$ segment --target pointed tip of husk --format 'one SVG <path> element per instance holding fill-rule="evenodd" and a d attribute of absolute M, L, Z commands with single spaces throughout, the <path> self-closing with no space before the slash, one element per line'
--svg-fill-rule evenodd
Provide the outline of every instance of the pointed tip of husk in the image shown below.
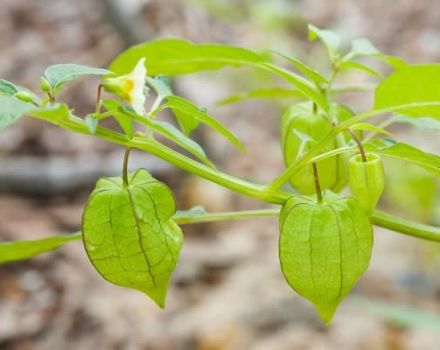
<path fill-rule="evenodd" d="M 320 317 L 326 325 L 330 325 L 332 321 L 337 308 L 339 304 L 339 302 L 331 304 L 314 304 L 316 310 Z"/>

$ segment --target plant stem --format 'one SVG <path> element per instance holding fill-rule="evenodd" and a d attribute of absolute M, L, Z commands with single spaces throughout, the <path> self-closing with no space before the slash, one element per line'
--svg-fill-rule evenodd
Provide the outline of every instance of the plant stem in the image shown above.
<path fill-rule="evenodd" d="M 367 159 L 364 148 L 360 139 L 352 129 L 348 128 L 347 130 L 352 137 L 353 139 L 356 143 L 358 147 L 363 162 L 367 162 Z"/>
<path fill-rule="evenodd" d="M 320 151 L 341 131 L 372 116 L 397 110 L 419 106 L 440 106 L 440 103 L 427 102 L 429 103 L 402 105 L 398 107 L 392 107 L 360 114 L 338 125 L 308 153 L 298 162 L 288 168 L 273 182 L 272 186 L 265 186 L 249 182 L 208 167 L 169 148 L 154 140 L 136 137 L 131 140 L 121 134 L 102 127 L 98 127 L 95 135 L 110 142 L 131 148 L 135 148 L 152 154 L 182 169 L 232 190 L 262 201 L 275 204 L 283 204 L 292 194 L 278 190 L 276 186 L 281 183 L 280 187 L 298 170 L 309 163 L 312 158 L 319 156 Z M 379 226 L 418 237 L 440 242 L 440 228 L 420 224 L 415 222 L 407 221 L 375 210 L 372 217 L 373 223 Z M 53 118 L 49 116 L 35 115 L 29 114 L 34 117 L 74 132 L 90 135 L 86 125 L 82 119 L 72 116 L 68 118 Z"/>
<path fill-rule="evenodd" d="M 131 149 L 132 148 L 127 148 L 124 154 L 123 166 L 122 175 L 123 183 L 124 187 L 128 187 L 128 162 Z"/>
<path fill-rule="evenodd" d="M 97 90 L 96 102 L 95 109 L 95 113 L 100 115 L 101 109 L 102 104 L 101 97 L 103 86 L 102 84 L 99 84 Z"/>
<path fill-rule="evenodd" d="M 193 224 L 211 222 L 224 221 L 244 219 L 253 218 L 258 218 L 278 216 L 279 214 L 279 209 L 275 208 L 276 209 L 270 209 L 252 210 L 231 212 L 211 213 L 207 213 L 196 215 L 184 212 L 177 212 L 173 217 L 174 221 L 179 224 Z"/>
<path fill-rule="evenodd" d="M 375 210 L 371 218 L 372 223 L 379 226 L 411 236 L 428 240 L 440 242 L 440 228 L 396 217 L 396 216 L 383 212 L 384 211 Z"/>
<path fill-rule="evenodd" d="M 318 171 L 317 166 L 315 162 L 313 162 L 312 165 L 313 169 L 314 181 L 315 189 L 318 203 L 322 203 L 322 196 L 321 187 L 320 187 Z"/>

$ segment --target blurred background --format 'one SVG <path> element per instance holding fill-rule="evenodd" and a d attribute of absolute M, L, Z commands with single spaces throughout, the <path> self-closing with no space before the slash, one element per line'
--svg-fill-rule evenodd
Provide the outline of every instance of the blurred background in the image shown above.
<path fill-rule="evenodd" d="M 341 306 L 330 327 L 324 327 L 309 304 L 294 293 L 283 280 L 277 258 L 278 225 L 275 218 L 223 223 L 185 226 L 185 246 L 168 295 L 167 309 L 160 310 L 142 294 L 108 284 L 92 269 L 80 242 L 73 243 L 54 253 L 41 256 L 29 261 L 0 266 L 0 350 L 103 349 L 201 349 L 309 350 L 340 349 L 440 349 L 440 245 L 377 229 L 371 266 L 354 291 Z M 382 52 L 401 56 L 412 63 L 438 62 L 440 58 L 440 6 L 437 0 L 331 0 L 75 0 L 2 0 L 0 6 L 0 77 L 36 90 L 44 68 L 53 63 L 77 63 L 100 67 L 106 67 L 114 56 L 132 44 L 160 37 L 182 37 L 198 42 L 216 42 L 241 45 L 252 49 L 277 48 L 303 58 L 319 69 L 326 64 L 326 56 L 321 47 L 307 42 L 307 22 L 337 31 L 347 41 L 355 37 L 368 37 Z M 80 228 L 82 209 L 99 176 L 120 174 L 122 150 L 91 137 L 70 134 L 42 122 L 24 118 L 0 133 L 0 240 L 28 239 L 76 231 Z M 289 102 L 249 101 L 218 107 L 217 100 L 266 84 L 268 78 L 243 69 L 199 74 L 175 79 L 176 92 L 206 107 L 237 134 L 248 148 L 248 155 L 240 154 L 218 136 L 205 129 L 198 130 L 196 137 L 202 144 L 209 138 L 208 154 L 227 172 L 263 183 L 272 180 L 283 168 L 278 138 L 280 113 Z M 387 162 L 386 167 L 389 182 L 381 206 L 399 215 L 432 224 L 440 224 L 438 180 L 422 170 L 397 162 Z M 146 154 L 133 153 L 131 168 L 145 167 L 172 186 L 177 195 L 179 210 L 202 204 L 209 211 L 261 208 L 262 204 L 186 174 Z M 82 116 L 93 108 L 97 83 L 92 77 L 74 84 L 61 96 Z M 400 126 L 392 128 L 398 139 L 409 141 L 425 150 L 438 153 L 440 142 L 437 131 Z M 355 110 L 370 107 L 372 99 L 369 93 L 343 96 L 342 100 Z M 351 82 L 368 82 L 364 75 L 356 73 L 343 78 Z"/>

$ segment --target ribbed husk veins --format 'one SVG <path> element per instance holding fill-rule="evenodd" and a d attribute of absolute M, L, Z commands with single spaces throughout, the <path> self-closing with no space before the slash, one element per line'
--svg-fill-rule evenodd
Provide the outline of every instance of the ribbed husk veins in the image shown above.
<path fill-rule="evenodd" d="M 281 137 L 281 141 L 284 161 L 287 166 L 298 160 L 302 153 L 305 153 L 318 142 L 319 142 L 332 130 L 332 123 L 323 113 L 314 110 L 313 102 L 303 102 L 290 107 L 284 114 L 282 118 Z M 347 181 L 347 159 L 345 155 L 337 155 L 317 162 L 317 166 L 322 189 L 330 189 L 335 192 L 340 191 L 345 185 Z M 311 194 L 315 192 L 313 177 L 313 170 L 311 164 L 299 171 L 291 177 L 290 182 L 301 194 Z M 352 116 L 351 112 L 346 108 L 335 104 L 332 109 L 338 120 L 341 121 L 348 119 Z M 321 152 L 329 151 L 344 145 L 346 141 L 341 134 L 325 149 Z M 302 141 L 295 132 L 295 131 L 308 135 L 313 139 L 313 142 L 308 142 L 303 146 Z"/>
<path fill-rule="evenodd" d="M 382 161 L 378 155 L 370 153 L 366 155 L 367 160 L 365 163 L 360 154 L 353 156 L 349 162 L 349 181 L 350 189 L 353 195 L 359 203 L 360 205 L 367 213 L 371 213 L 375 208 L 384 190 L 385 182 L 384 169 Z"/>
<path fill-rule="evenodd" d="M 279 256 L 283 274 L 288 283 L 294 290 L 312 303 L 321 317 L 326 323 L 330 322 L 339 303 L 352 289 L 369 264 L 373 241 L 372 227 L 368 217 L 353 198 L 341 198 L 331 193 L 324 196 L 323 202 L 318 204 L 312 199 L 305 197 L 293 197 L 286 202 L 281 211 L 280 221 Z"/>
<path fill-rule="evenodd" d="M 100 179 L 91 195 L 83 215 L 83 237 L 84 245 L 90 260 L 98 272 L 107 280 L 117 285 L 135 289 L 143 292 L 153 299 L 160 307 L 164 306 L 167 288 L 172 273 L 178 260 L 183 240 L 181 229 L 172 221 L 172 217 L 175 212 L 175 199 L 170 189 L 163 183 L 155 179 L 143 168 L 128 175 L 128 186 L 124 186 L 122 179 L 118 177 Z"/>

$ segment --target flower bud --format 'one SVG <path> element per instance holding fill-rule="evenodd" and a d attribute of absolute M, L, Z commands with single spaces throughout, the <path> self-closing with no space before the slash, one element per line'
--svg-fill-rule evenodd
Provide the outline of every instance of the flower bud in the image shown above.
<path fill-rule="evenodd" d="M 52 87 L 50 83 L 46 78 L 42 77 L 41 76 L 40 83 L 40 87 L 43 92 L 47 92 L 46 93 L 51 91 Z"/>
<path fill-rule="evenodd" d="M 14 94 L 14 98 L 15 97 L 20 100 L 24 102 L 31 103 L 35 102 L 34 101 L 34 98 L 32 94 L 30 92 L 23 90 L 21 90 Z"/>

